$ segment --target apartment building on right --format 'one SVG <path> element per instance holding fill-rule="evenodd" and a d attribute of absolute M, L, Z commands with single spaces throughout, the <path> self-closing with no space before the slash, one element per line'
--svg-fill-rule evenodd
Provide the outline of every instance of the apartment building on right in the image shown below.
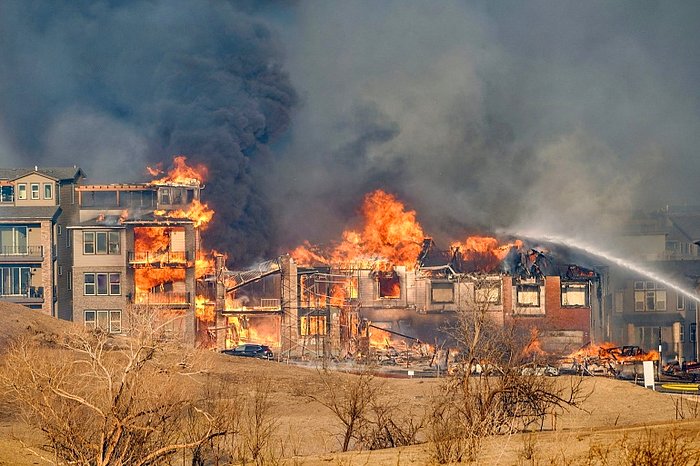
<path fill-rule="evenodd" d="M 658 279 L 623 268 L 611 266 L 607 275 L 607 292 L 602 327 L 602 338 L 623 345 L 637 345 L 647 349 L 661 349 L 663 360 L 697 360 L 699 356 L 697 336 L 698 312 L 698 303 L 693 297 L 700 289 L 700 249 L 696 243 L 700 240 L 700 208 L 668 207 L 655 212 L 636 214 L 628 225 L 622 242 L 625 257 L 649 271 L 658 275 Z"/>

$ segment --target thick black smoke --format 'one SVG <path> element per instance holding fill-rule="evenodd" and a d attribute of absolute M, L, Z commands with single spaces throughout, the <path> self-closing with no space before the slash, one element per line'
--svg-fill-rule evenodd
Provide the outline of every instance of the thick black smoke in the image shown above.
<path fill-rule="evenodd" d="M 700 35 L 698 2 L 502 0 L 420 2 L 359 0 L 348 2 L 300 2 L 296 22 L 288 37 L 290 75 L 304 102 L 292 125 L 291 143 L 270 180 L 279 200 L 278 211 L 293 244 L 304 238 L 319 240 L 336 236 L 365 192 L 380 186 L 396 193 L 416 210 L 427 232 L 453 238 L 474 230 L 536 231 L 591 236 L 620 223 L 625 213 L 636 208 L 657 208 L 670 203 L 697 203 L 700 131 Z"/>
<path fill-rule="evenodd" d="M 270 157 L 269 144 L 288 126 L 296 95 L 282 66 L 281 44 L 260 17 L 254 2 L 168 0 L 140 1 L 57 1 L 5 0 L 0 3 L 0 154 L 3 165 L 81 165 L 91 181 L 117 182 L 144 179 L 145 165 L 163 161 L 166 168 L 173 155 L 185 154 L 194 162 L 205 162 L 211 170 L 204 196 L 218 214 L 205 237 L 206 245 L 229 253 L 236 263 L 271 252 L 274 226 L 265 195 L 253 178 L 253 167 Z M 276 8 L 271 2 L 262 9 Z"/>

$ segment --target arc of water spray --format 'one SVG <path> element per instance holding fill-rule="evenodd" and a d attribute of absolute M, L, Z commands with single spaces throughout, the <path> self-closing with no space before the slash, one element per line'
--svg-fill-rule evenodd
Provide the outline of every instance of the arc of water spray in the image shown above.
<path fill-rule="evenodd" d="M 592 245 L 584 241 L 578 239 L 566 237 L 566 238 L 549 233 L 545 234 L 541 234 L 526 231 L 522 232 L 507 232 L 507 234 L 517 237 L 546 242 L 559 245 L 584 252 L 589 255 L 599 258 L 606 262 L 615 264 L 621 267 L 647 277 L 668 287 L 682 294 L 690 299 L 700 303 L 700 297 L 692 291 L 686 289 L 667 278 L 641 265 L 615 255 L 615 254 Z"/>

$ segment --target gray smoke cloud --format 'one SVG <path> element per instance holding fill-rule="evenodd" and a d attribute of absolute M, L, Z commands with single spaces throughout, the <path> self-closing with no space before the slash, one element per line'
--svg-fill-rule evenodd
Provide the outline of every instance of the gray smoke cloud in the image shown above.
<path fill-rule="evenodd" d="M 472 232 L 539 230 L 595 237 L 618 225 L 623 215 L 636 207 L 653 208 L 670 203 L 694 203 L 697 197 L 699 113 L 700 33 L 695 23 L 700 14 L 698 2 L 660 2 L 486 1 L 407 2 L 403 1 L 300 2 L 294 24 L 285 31 L 291 80 L 301 96 L 301 106 L 293 121 L 289 143 L 267 177 L 288 246 L 303 240 L 322 241 L 334 237 L 353 218 L 364 192 L 382 187 L 396 194 L 417 211 L 426 231 L 446 240 Z"/>
<path fill-rule="evenodd" d="M 173 155 L 186 154 L 192 162 L 205 162 L 211 170 L 204 196 L 218 213 L 204 238 L 205 245 L 229 253 L 233 261 L 244 262 L 273 250 L 274 223 L 263 191 L 256 186 L 252 167 L 272 156 L 269 145 L 287 127 L 296 95 L 283 68 L 283 49 L 264 19 L 267 11 L 282 8 L 275 2 L 227 1 L 193 2 L 183 0 L 125 1 L 56 1 L 8 0 L 0 3 L 0 154 L 4 166 L 61 165 L 79 164 L 88 174 L 88 182 L 116 182 L 145 180 L 145 165 L 161 162 L 166 168 Z"/>
<path fill-rule="evenodd" d="M 335 238 L 354 217 L 365 193 L 379 187 L 392 192 L 416 210 L 425 230 L 443 241 L 476 232 L 543 230 L 593 237 L 618 224 L 622 211 L 696 201 L 698 164 L 700 49 L 698 2 L 618 1 L 397 1 L 290 2 L 153 0 L 111 1 L 58 1 L 6 0 L 0 3 L 0 155 L 3 165 L 82 165 L 93 182 L 143 180 L 143 166 L 184 154 L 211 167 L 205 194 L 218 213 L 205 239 L 208 246 L 227 251 L 238 265 L 282 251 L 306 239 L 316 242 Z"/>

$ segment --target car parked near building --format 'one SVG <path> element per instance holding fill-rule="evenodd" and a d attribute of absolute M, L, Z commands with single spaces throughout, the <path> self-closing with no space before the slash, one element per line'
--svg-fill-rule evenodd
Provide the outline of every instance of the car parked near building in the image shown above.
<path fill-rule="evenodd" d="M 257 344 L 243 344 L 231 349 L 223 350 L 221 353 L 234 356 L 250 357 L 262 359 L 271 360 L 274 358 L 274 354 L 268 346 Z"/>

